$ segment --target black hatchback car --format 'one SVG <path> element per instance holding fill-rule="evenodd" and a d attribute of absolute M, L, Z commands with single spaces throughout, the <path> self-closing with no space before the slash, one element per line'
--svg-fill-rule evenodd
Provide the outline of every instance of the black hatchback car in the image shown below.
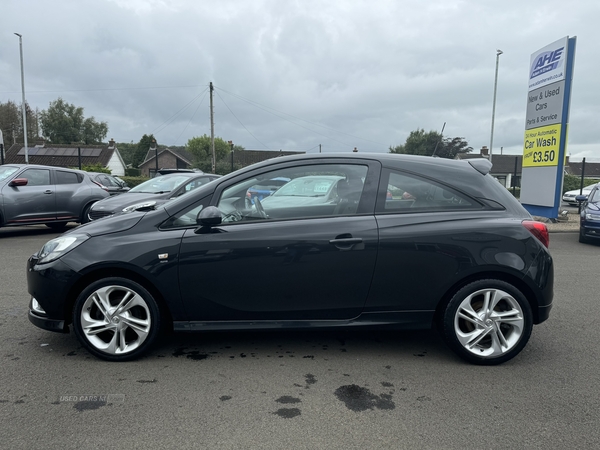
<path fill-rule="evenodd" d="M 517 355 L 527 343 L 533 326 L 548 319 L 553 297 L 553 262 L 548 250 L 548 232 L 544 223 L 536 222 L 505 188 L 489 175 L 491 164 L 486 159 L 464 161 L 391 154 L 321 154 L 283 157 L 259 163 L 225 176 L 150 211 L 134 211 L 91 222 L 48 242 L 28 260 L 28 289 L 31 294 L 29 320 L 45 330 L 67 332 L 71 323 L 77 337 L 90 353 L 107 360 L 120 361 L 136 358 L 149 349 L 163 326 L 178 331 L 365 327 L 409 329 L 439 328 L 450 348 L 467 361 L 478 364 L 499 364 Z M 296 181 L 277 202 L 250 201 L 246 193 L 253 187 L 278 176 Z M 331 193 L 331 177 L 336 178 L 335 192 Z M 262 268 L 258 279 L 253 267 Z"/>

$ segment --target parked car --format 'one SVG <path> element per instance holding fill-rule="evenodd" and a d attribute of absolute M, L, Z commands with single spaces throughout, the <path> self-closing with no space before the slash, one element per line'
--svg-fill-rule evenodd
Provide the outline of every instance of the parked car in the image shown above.
<path fill-rule="evenodd" d="M 197 169 L 188 169 L 166 168 L 161 168 L 156 172 L 154 176 L 170 174 L 175 173 L 203 173 L 201 170 Z"/>
<path fill-rule="evenodd" d="M 594 184 L 585 187 L 581 190 L 579 189 L 568 191 L 563 194 L 562 200 L 567 203 L 573 206 L 578 206 L 579 202 L 575 198 L 580 195 L 588 196 L 593 189 L 600 184 L 600 183 L 596 183 L 598 184 Z"/>
<path fill-rule="evenodd" d="M 115 362 L 137 358 L 153 345 L 161 328 L 188 331 L 338 328 L 345 327 L 420 329 L 438 327 L 450 348 L 467 361 L 478 364 L 499 364 L 516 356 L 528 342 L 533 326 L 548 319 L 553 299 L 553 261 L 548 249 L 549 237 L 546 225 L 535 221 L 519 202 L 489 174 L 491 163 L 486 159 L 458 160 L 394 154 L 322 154 L 279 157 L 241 169 L 149 211 L 134 211 L 86 224 L 46 243 L 28 262 L 29 321 L 45 330 L 68 332 L 71 326 L 82 345 L 94 356 Z M 338 198 L 332 203 L 300 204 L 294 197 L 268 208 L 275 195 L 249 205 L 246 194 L 249 187 L 280 176 L 292 180 L 275 193 L 309 177 L 335 177 Z M 386 191 L 411 192 L 412 200 L 389 198 Z"/>
<path fill-rule="evenodd" d="M 254 204 L 254 200 L 257 196 L 261 200 L 271 195 L 288 182 L 291 180 L 287 178 L 282 178 L 280 177 L 275 179 L 261 181 L 256 185 L 249 188 L 246 194 L 251 204 Z"/>
<path fill-rule="evenodd" d="M 94 183 L 98 184 L 101 188 L 107 191 L 111 196 L 123 193 L 129 191 L 130 189 L 124 181 L 107 173 L 88 172 L 88 174 Z"/>
<path fill-rule="evenodd" d="M 108 198 L 94 205 L 89 212 L 89 219 L 94 220 L 116 214 L 125 211 L 133 210 L 141 208 L 153 208 L 173 198 L 175 198 L 215 179 L 220 177 L 219 175 L 190 172 L 184 172 L 180 173 L 174 173 L 156 177 L 138 185 L 131 189 L 121 195 Z"/>
<path fill-rule="evenodd" d="M 576 196 L 576 200 L 583 203 L 582 204 L 580 215 L 580 225 L 579 242 L 583 243 L 600 242 L 600 185 L 596 185 L 589 195 Z"/>
<path fill-rule="evenodd" d="M 86 172 L 58 167 L 38 165 L 11 164 L 0 166 L 0 227 L 40 224 L 44 224 L 53 229 L 62 229 L 70 222 L 84 223 L 88 221 L 88 212 L 92 204 L 109 196 L 109 193 L 93 182 Z"/>

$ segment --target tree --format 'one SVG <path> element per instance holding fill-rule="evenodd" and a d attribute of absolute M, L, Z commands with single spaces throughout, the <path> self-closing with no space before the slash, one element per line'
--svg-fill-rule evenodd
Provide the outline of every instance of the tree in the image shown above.
<path fill-rule="evenodd" d="M 132 167 L 139 167 L 145 160 L 147 154 L 150 148 L 154 148 L 157 144 L 156 145 L 156 140 L 153 134 L 148 135 L 144 134 L 133 151 L 131 159 L 131 163 Z"/>
<path fill-rule="evenodd" d="M 404 145 L 400 145 L 395 147 L 390 147 L 390 153 L 407 154 L 431 156 L 435 153 L 435 156 L 446 158 L 453 159 L 459 154 L 467 153 L 473 150 L 465 139 L 461 137 L 445 138 L 439 133 L 435 131 L 431 131 L 427 133 L 422 129 L 411 131 Z"/>
<path fill-rule="evenodd" d="M 49 109 L 41 111 L 40 116 L 43 136 L 52 143 L 57 144 L 70 144 L 74 143 L 95 144 L 101 143 L 108 133 L 108 126 L 106 122 L 97 122 L 94 117 L 84 118 L 84 109 L 68 103 L 59 97 L 56 101 L 50 102 Z"/>
<path fill-rule="evenodd" d="M 189 139 L 186 145 L 186 150 L 190 152 L 193 156 L 193 166 L 200 169 L 204 172 L 212 173 L 212 152 L 210 135 L 209 137 L 205 134 L 202 136 Z M 219 162 L 223 160 L 229 156 L 231 151 L 231 145 L 220 137 L 215 137 L 215 159 Z M 234 150 L 244 149 L 243 147 L 234 147 Z M 220 174 L 223 170 L 218 170 Z"/>
<path fill-rule="evenodd" d="M 5 146 L 9 147 L 14 142 L 24 142 L 23 134 L 22 113 L 21 106 L 9 100 L 5 103 L 0 103 L 0 129 L 3 133 Z M 32 110 L 26 102 L 25 104 L 26 114 L 28 143 L 32 143 L 38 136 L 38 116 L 36 112 Z"/>

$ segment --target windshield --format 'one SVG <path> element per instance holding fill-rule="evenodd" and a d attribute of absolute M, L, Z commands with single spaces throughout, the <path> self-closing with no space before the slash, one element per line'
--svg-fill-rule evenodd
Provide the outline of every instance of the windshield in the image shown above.
<path fill-rule="evenodd" d="M 145 182 L 129 190 L 130 193 L 148 193 L 157 194 L 170 192 L 191 178 L 187 176 L 177 176 L 159 176 Z"/>
<path fill-rule="evenodd" d="M 19 169 L 18 167 L 6 166 L 0 166 L 0 181 L 7 179 L 7 178 L 13 174 Z"/>
<path fill-rule="evenodd" d="M 326 177 L 306 176 L 308 177 L 301 177 L 293 180 L 284 185 L 273 194 L 273 197 L 292 196 L 309 197 L 319 197 L 327 195 L 333 186 L 341 177 L 334 176 Z"/>

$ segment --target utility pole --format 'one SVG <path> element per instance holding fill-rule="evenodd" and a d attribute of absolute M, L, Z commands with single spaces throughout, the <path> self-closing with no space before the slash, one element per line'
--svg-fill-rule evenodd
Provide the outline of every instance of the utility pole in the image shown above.
<path fill-rule="evenodd" d="M 22 35 L 18 33 L 13 33 L 19 37 L 20 57 L 21 73 L 22 95 L 22 111 L 23 129 L 24 135 L 25 157 L 25 164 L 29 164 L 28 151 L 27 123 L 26 118 L 25 88 L 24 81 L 23 55 L 22 42 Z"/>
<path fill-rule="evenodd" d="M 319 144 L 319 153 L 321 153 L 321 144 Z"/>
<path fill-rule="evenodd" d="M 227 142 L 229 143 L 231 150 L 231 172 L 235 171 L 234 170 L 234 145 L 232 141 L 231 140 Z"/>
<path fill-rule="evenodd" d="M 214 132 L 214 121 L 213 98 L 213 90 L 214 90 L 212 81 L 210 84 L 210 112 L 211 134 L 211 141 L 212 163 L 212 174 L 216 173 L 216 157 L 215 153 Z"/>

